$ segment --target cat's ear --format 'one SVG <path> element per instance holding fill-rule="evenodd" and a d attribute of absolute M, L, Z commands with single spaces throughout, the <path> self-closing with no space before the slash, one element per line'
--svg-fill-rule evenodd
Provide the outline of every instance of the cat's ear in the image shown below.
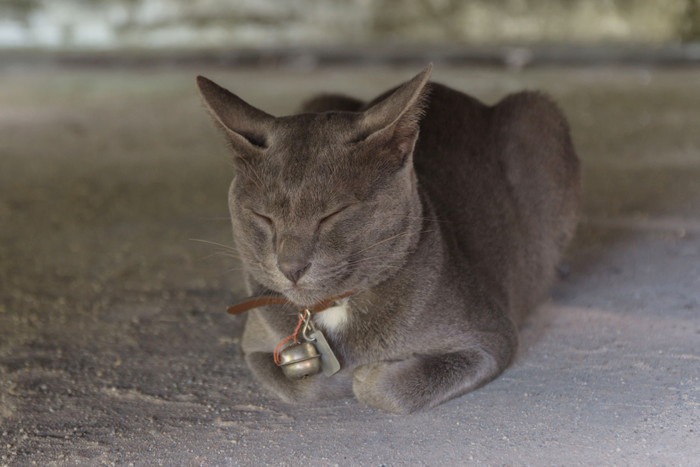
<path fill-rule="evenodd" d="M 215 120 L 226 132 L 230 137 L 231 143 L 241 149 L 265 149 L 269 143 L 269 138 L 274 120 L 272 116 L 250 105 L 234 94 L 210 80 L 202 76 L 197 76 L 197 82 L 198 88 L 208 109 Z"/>
<path fill-rule="evenodd" d="M 429 64 L 425 69 L 410 80 L 397 88 L 389 95 L 366 110 L 361 117 L 362 139 L 368 142 L 377 142 L 387 149 L 394 156 L 403 161 L 411 154 L 418 136 L 420 118 L 422 117 L 427 94 L 426 86 L 430 77 L 433 64 Z"/>

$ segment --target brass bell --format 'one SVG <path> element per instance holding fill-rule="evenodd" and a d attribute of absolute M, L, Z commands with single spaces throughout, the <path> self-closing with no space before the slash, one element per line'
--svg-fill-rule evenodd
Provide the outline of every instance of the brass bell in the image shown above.
<path fill-rule="evenodd" d="M 315 346 L 308 342 L 304 342 L 290 345 L 281 351 L 279 355 L 280 361 L 279 365 L 285 375 L 289 379 L 301 379 L 305 377 L 315 375 L 321 371 L 321 365 L 320 356 Z"/>

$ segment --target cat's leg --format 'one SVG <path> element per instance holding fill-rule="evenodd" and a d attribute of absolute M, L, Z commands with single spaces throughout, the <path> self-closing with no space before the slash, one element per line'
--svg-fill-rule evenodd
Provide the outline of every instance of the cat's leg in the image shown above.
<path fill-rule="evenodd" d="M 345 397 L 351 395 L 350 371 L 342 371 L 329 378 L 321 374 L 298 380 L 289 380 L 283 373 L 280 367 L 275 364 L 272 351 L 284 336 L 278 329 L 293 329 L 297 318 L 292 315 L 287 315 L 280 313 L 272 313 L 264 315 L 263 310 L 252 310 L 248 315 L 241 343 L 246 362 L 256 380 L 272 393 L 288 403 L 300 403 L 335 397 Z M 269 322 L 273 319 L 277 321 L 276 326 Z"/>
<path fill-rule="evenodd" d="M 268 390 L 287 403 L 310 403 L 329 399 L 347 397 L 351 396 L 350 372 L 341 372 L 329 377 L 320 374 L 297 380 L 289 380 L 278 366 L 274 363 L 272 354 L 267 352 L 252 352 L 245 355 L 246 362 L 255 377 Z"/>
<path fill-rule="evenodd" d="M 496 377 L 508 366 L 515 348 L 514 344 L 506 344 L 500 351 L 494 352 L 478 348 L 435 355 L 417 355 L 401 361 L 386 361 L 362 365 L 356 368 L 353 377 L 353 390 L 358 400 L 370 406 L 395 413 L 408 413 L 430 408 L 482 386 Z"/>

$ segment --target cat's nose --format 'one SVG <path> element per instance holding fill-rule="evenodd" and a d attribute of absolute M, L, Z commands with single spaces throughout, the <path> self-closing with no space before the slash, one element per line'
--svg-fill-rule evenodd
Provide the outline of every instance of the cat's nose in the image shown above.
<path fill-rule="evenodd" d="M 291 282 L 296 283 L 308 270 L 311 266 L 311 262 L 305 259 L 295 258 L 280 258 L 278 261 L 278 266 L 280 270 Z"/>

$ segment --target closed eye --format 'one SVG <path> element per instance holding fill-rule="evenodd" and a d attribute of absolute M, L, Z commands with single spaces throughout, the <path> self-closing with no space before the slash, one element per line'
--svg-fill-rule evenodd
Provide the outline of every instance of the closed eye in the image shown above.
<path fill-rule="evenodd" d="M 255 216 L 266 223 L 271 226 L 273 225 L 273 219 L 266 215 L 251 209 L 252 214 Z"/>
<path fill-rule="evenodd" d="M 352 205 L 348 204 L 334 211 L 320 219 L 319 224 L 322 224 L 327 221 L 331 219 L 347 209 Z"/>

